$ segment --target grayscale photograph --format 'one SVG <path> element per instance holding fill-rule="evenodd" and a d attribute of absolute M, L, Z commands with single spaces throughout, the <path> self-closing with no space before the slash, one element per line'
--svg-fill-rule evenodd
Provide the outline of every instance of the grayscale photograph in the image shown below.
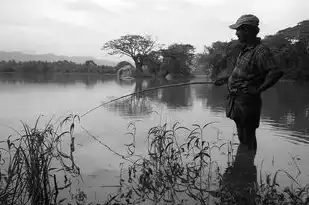
<path fill-rule="evenodd" d="M 0 0 L 0 205 L 217 205 L 309 205 L 309 0 L 303 0 Z"/>

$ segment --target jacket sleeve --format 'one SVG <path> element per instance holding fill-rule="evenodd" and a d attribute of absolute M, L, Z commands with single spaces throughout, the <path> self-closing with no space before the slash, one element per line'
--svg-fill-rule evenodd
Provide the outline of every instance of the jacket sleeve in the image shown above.
<path fill-rule="evenodd" d="M 278 68 L 278 66 L 273 55 L 270 50 L 270 49 L 264 46 L 261 47 L 261 48 L 257 50 L 256 55 L 256 64 L 259 71 L 260 72 L 264 74 L 266 74 L 270 71 L 273 70 L 277 70 Z"/>

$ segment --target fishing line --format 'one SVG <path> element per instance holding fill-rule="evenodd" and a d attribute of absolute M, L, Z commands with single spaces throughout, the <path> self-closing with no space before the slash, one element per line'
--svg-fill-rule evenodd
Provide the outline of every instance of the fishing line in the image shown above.
<path fill-rule="evenodd" d="M 212 81 L 196 81 L 198 82 L 193 82 L 183 83 L 173 84 L 161 86 L 151 88 L 142 90 L 132 93 L 125 95 L 109 101 L 101 104 L 96 107 L 93 108 L 88 111 L 82 115 L 80 116 L 83 117 L 88 114 L 97 109 L 108 104 L 119 100 L 127 97 L 135 95 L 146 92 L 152 91 L 154 90 L 167 88 L 181 86 L 191 85 L 202 84 L 214 84 L 214 82 Z"/>

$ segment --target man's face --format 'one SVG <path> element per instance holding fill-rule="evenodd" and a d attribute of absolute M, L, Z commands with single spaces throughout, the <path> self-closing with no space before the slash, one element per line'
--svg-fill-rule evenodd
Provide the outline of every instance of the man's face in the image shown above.
<path fill-rule="evenodd" d="M 236 36 L 237 36 L 240 43 L 244 43 L 246 42 L 248 37 L 247 38 L 248 34 L 247 30 L 244 26 L 240 26 L 240 27 L 236 29 Z"/>

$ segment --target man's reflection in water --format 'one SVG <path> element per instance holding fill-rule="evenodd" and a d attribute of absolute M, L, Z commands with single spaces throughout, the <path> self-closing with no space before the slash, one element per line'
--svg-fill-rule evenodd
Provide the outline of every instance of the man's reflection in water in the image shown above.
<path fill-rule="evenodd" d="M 256 152 L 252 150 L 248 150 L 246 145 L 242 144 L 238 146 L 236 157 L 234 162 L 231 166 L 227 168 L 223 176 L 223 185 L 229 193 L 235 194 L 235 199 L 238 204 L 254 204 L 255 190 L 254 188 L 257 183 L 257 171 L 256 167 L 254 163 Z"/>

